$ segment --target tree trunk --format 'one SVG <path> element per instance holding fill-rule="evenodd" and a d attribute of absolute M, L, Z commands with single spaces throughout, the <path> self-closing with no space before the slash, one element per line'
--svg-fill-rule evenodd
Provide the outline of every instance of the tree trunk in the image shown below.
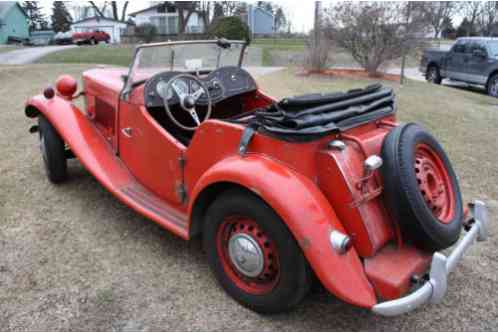
<path fill-rule="evenodd" d="M 125 21 L 126 17 L 126 14 L 129 3 L 129 1 L 125 1 L 123 7 L 122 12 L 121 21 Z"/>

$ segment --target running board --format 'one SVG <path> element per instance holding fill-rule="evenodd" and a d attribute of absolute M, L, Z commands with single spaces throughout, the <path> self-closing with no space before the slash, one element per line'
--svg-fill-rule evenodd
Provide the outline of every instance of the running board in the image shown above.
<path fill-rule="evenodd" d="M 188 239 L 188 220 L 186 216 L 178 213 L 171 207 L 158 198 L 156 195 L 135 181 L 124 186 L 119 191 L 130 201 L 136 203 L 131 207 L 141 207 L 140 212 L 156 222 L 163 227 L 173 232 L 184 239 Z M 146 210 L 146 212 L 142 212 L 142 210 Z"/>

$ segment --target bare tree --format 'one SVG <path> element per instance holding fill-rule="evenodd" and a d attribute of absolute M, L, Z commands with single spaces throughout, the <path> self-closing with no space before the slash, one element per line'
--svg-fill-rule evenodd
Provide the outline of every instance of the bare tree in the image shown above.
<path fill-rule="evenodd" d="M 482 3 L 482 11 L 478 21 L 479 23 L 481 33 L 485 36 L 489 36 L 492 34 L 492 30 L 497 21 L 498 9 L 498 2 L 492 1 L 487 1 Z"/>
<path fill-rule="evenodd" d="M 439 33 L 440 35 L 442 25 L 445 19 L 451 18 L 457 9 L 455 1 L 427 1 L 429 2 L 418 3 L 427 21 L 434 30 L 434 38 L 439 38 Z"/>
<path fill-rule="evenodd" d="M 328 19 L 326 30 L 334 32 L 329 34 L 338 46 L 342 47 L 351 53 L 352 57 L 372 76 L 378 76 L 380 67 L 393 60 L 397 59 L 422 45 L 426 27 L 425 15 L 420 11 L 413 8 L 408 8 L 409 2 L 343 2 L 332 6 Z"/>
<path fill-rule="evenodd" d="M 106 11 L 109 5 L 111 6 L 112 16 L 111 18 L 115 20 L 119 20 L 123 21 L 126 19 L 126 15 L 129 2 L 130 1 L 126 1 L 122 2 L 122 6 L 121 15 L 119 13 L 118 2 L 116 1 L 107 1 L 103 2 L 102 6 L 100 7 L 93 1 L 89 1 L 89 2 L 91 6 L 95 11 L 98 16 L 103 17 L 103 18 L 108 16 L 106 16 Z"/>
<path fill-rule="evenodd" d="M 477 24 L 479 19 L 482 14 L 483 10 L 483 3 L 479 1 L 462 1 L 459 6 L 460 11 L 467 20 L 471 29 L 467 30 L 467 35 L 470 35 L 472 31 L 476 32 L 477 28 Z"/>

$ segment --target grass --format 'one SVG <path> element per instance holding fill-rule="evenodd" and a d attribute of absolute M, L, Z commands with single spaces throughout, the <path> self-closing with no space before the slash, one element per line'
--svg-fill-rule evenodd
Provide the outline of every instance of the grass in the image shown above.
<path fill-rule="evenodd" d="M 0 53 L 3 53 L 12 51 L 23 48 L 23 46 L 11 45 L 4 45 L 0 46 Z"/>
<path fill-rule="evenodd" d="M 423 82 L 410 81 L 402 87 L 398 83 L 388 82 L 383 83 L 394 88 L 396 93 L 399 118 L 403 121 L 413 121 L 420 122 L 436 136 L 447 150 L 462 181 L 462 186 L 467 192 L 478 197 L 488 196 L 495 199 L 498 195 L 498 184 L 490 180 L 498 178 L 498 156 L 495 152 L 496 148 L 496 129 L 498 125 L 498 100 L 485 95 L 479 91 L 469 91 L 450 87 L 429 85 Z M 336 79 L 316 76 L 296 78 L 293 70 L 288 70 L 275 75 L 266 76 L 258 81 L 261 87 L 279 98 L 287 96 L 312 92 L 342 91 L 354 88 L 362 87 L 374 81 L 367 80 Z"/>
<path fill-rule="evenodd" d="M 101 44 L 97 46 L 82 46 L 53 53 L 41 58 L 37 63 L 55 63 L 82 64 L 86 63 L 115 65 L 120 66 L 129 66 L 133 57 L 134 51 L 134 46 L 128 45 L 113 46 Z"/>
<path fill-rule="evenodd" d="M 272 52 L 277 51 L 299 52 L 300 53 L 304 52 L 305 44 L 304 39 L 283 39 L 269 38 L 265 39 L 255 39 L 250 46 L 262 48 L 262 66 L 273 66 L 273 61 Z"/>
<path fill-rule="evenodd" d="M 0 66 L 0 153 L 0 245 L 2 252 L 0 259 L 0 331 L 137 331 L 254 330 L 255 326 L 263 330 L 323 331 L 404 330 L 473 331 L 496 330 L 498 245 L 495 237 L 468 252 L 452 278 L 446 297 L 442 305 L 428 305 L 409 315 L 392 318 L 382 318 L 340 302 L 328 294 L 313 292 L 296 311 L 271 317 L 257 315 L 239 306 L 217 287 L 198 242 L 187 243 L 168 233 L 122 204 L 90 175 L 76 159 L 69 162 L 69 182 L 58 186 L 50 185 L 45 176 L 36 135 L 30 135 L 27 130 L 36 122 L 24 116 L 23 107 L 27 97 L 36 94 L 63 73 L 80 78 L 81 72 L 95 65 L 38 64 L 23 66 Z M 459 176 L 466 200 L 476 197 L 487 201 L 491 209 L 490 234 L 497 235 L 498 179 L 496 144 L 496 129 L 498 125 L 498 100 L 476 92 L 409 81 L 404 87 L 388 82 L 396 91 L 400 119 L 404 121 L 419 121 L 433 132 L 447 150 Z M 292 69 L 257 78 L 262 89 L 277 97 L 314 92 L 345 90 L 370 84 L 372 80 L 352 80 L 317 77 L 296 77 Z"/>

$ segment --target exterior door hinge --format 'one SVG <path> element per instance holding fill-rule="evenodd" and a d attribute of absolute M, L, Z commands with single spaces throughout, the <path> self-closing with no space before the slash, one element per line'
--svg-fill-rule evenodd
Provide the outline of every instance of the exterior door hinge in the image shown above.
<path fill-rule="evenodd" d="M 177 195 L 181 203 L 185 204 L 187 201 L 188 197 L 187 190 L 185 184 L 185 179 L 184 177 L 185 173 L 186 159 L 183 155 L 178 158 L 178 159 L 181 175 L 181 180 L 176 189 Z"/>
<path fill-rule="evenodd" d="M 178 198 L 181 203 L 185 203 L 186 202 L 188 197 L 187 195 L 187 191 L 185 186 L 182 182 L 181 184 L 178 184 L 176 190 L 177 196 Z"/>
<path fill-rule="evenodd" d="M 185 167 L 186 163 L 186 158 L 182 156 L 178 158 L 179 165 L 182 170 L 183 171 Z"/>

